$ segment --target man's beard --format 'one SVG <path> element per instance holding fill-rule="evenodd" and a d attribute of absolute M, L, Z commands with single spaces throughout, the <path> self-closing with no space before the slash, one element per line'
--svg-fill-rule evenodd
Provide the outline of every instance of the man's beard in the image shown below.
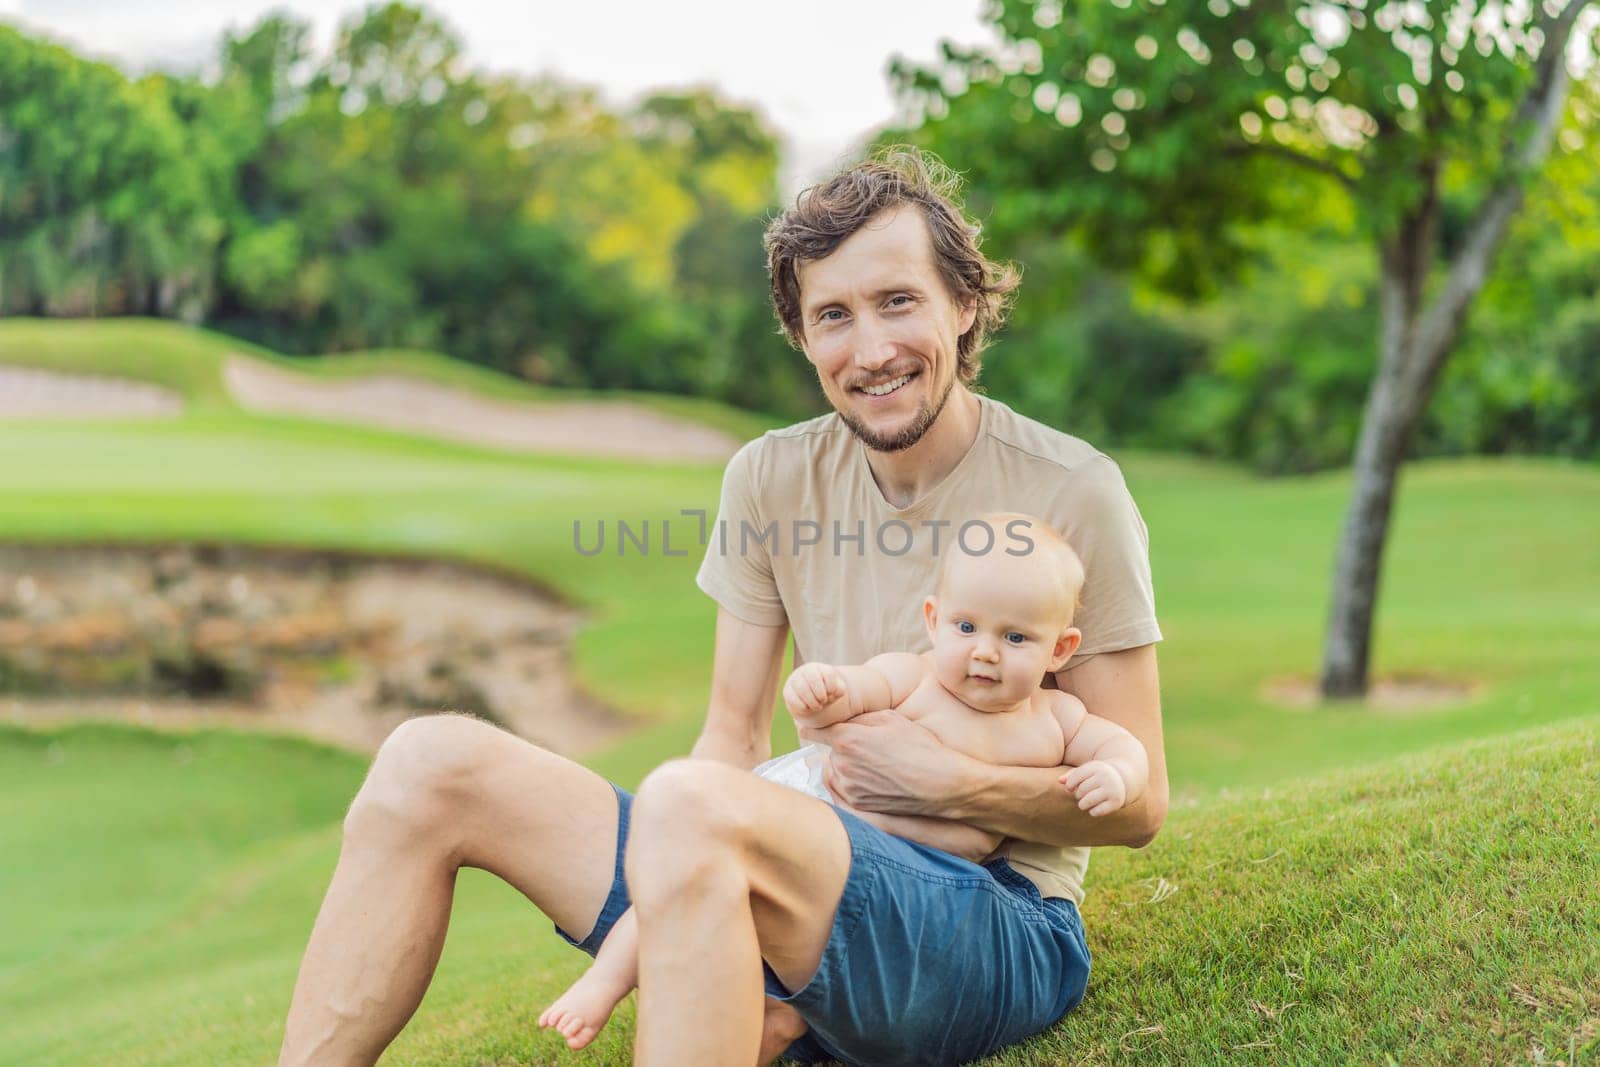
<path fill-rule="evenodd" d="M 930 406 L 925 400 L 910 423 L 899 432 L 889 437 L 877 435 L 864 425 L 848 410 L 841 408 L 838 412 L 842 420 L 855 436 L 867 447 L 876 451 L 890 453 L 906 450 L 917 443 L 934 423 L 946 404 L 955 384 L 953 375 L 936 404 Z"/>

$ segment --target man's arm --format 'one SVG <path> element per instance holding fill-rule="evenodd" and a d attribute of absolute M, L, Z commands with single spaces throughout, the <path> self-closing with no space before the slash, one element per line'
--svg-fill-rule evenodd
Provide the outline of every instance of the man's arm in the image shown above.
<path fill-rule="evenodd" d="M 748 770 L 770 757 L 772 716 L 789 627 L 785 624 L 777 626 L 760 626 L 740 619 L 725 608 L 718 607 L 711 691 L 703 730 L 690 755 L 717 760 Z"/>
<path fill-rule="evenodd" d="M 1060 769 L 1000 766 L 984 763 L 940 744 L 931 732 L 892 713 L 873 713 L 824 730 L 824 739 L 832 745 L 828 783 L 839 797 L 854 807 L 896 814 L 924 814 L 966 822 L 1007 836 L 1050 845 L 1126 845 L 1141 848 L 1155 837 L 1167 813 L 1168 787 L 1162 735 L 1158 672 L 1154 645 L 1098 655 L 1055 676 L 1059 688 L 1080 698 L 1093 713 L 1123 726 L 1143 743 L 1149 762 L 1149 784 L 1142 798 L 1114 813 L 1092 818 L 1059 783 Z"/>

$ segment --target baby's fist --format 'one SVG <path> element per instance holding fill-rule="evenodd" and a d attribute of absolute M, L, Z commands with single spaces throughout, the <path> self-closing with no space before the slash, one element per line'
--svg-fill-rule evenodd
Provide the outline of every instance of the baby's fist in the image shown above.
<path fill-rule="evenodd" d="M 823 663 L 806 663 L 793 672 L 789 678 L 784 690 L 785 703 L 792 715 L 801 717 L 818 712 L 846 694 L 843 676 L 836 666 Z"/>
<path fill-rule="evenodd" d="M 1078 799 L 1080 809 L 1088 812 L 1091 816 L 1098 817 L 1117 811 L 1125 804 L 1127 793 L 1126 784 L 1122 776 L 1111 764 L 1101 760 L 1094 760 L 1073 769 L 1059 778 L 1060 783 Z"/>

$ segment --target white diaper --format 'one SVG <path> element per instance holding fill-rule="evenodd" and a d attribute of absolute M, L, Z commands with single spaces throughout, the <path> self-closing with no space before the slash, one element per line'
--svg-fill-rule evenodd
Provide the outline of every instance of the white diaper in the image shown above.
<path fill-rule="evenodd" d="M 823 744 L 810 743 L 792 752 L 767 761 L 754 768 L 754 773 L 765 779 L 831 803 L 834 799 L 824 783 L 823 776 L 828 750 Z"/>

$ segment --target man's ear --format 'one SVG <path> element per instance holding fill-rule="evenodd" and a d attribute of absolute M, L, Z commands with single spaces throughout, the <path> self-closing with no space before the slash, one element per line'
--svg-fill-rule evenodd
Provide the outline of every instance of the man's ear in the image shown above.
<path fill-rule="evenodd" d="M 974 300 L 962 309 L 957 337 L 963 336 L 971 329 L 975 322 L 977 311 L 976 301 Z"/>
<path fill-rule="evenodd" d="M 923 614 L 926 627 L 931 641 L 936 628 L 938 615 L 938 599 L 936 595 L 930 595 L 925 598 L 923 606 Z"/>
<path fill-rule="evenodd" d="M 1059 636 L 1054 646 L 1048 668 L 1052 673 L 1061 669 L 1080 646 L 1082 638 L 1081 631 L 1074 627 L 1067 627 Z"/>

